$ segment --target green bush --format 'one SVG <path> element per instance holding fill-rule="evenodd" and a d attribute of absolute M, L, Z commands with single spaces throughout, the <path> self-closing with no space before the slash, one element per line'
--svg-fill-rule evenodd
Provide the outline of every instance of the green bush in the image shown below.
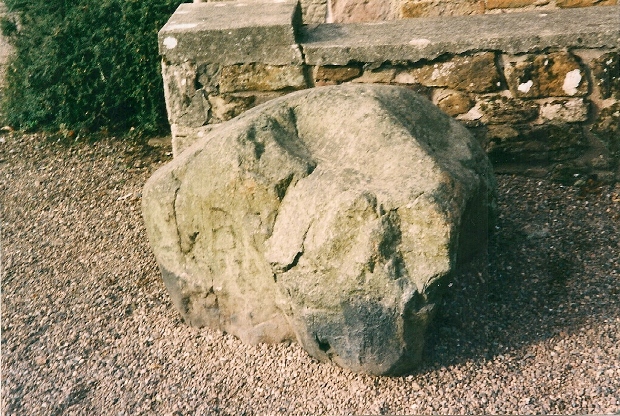
<path fill-rule="evenodd" d="M 17 128 L 56 130 L 60 129 L 97 131 L 102 129 L 125 130 L 132 128 L 142 133 L 155 133 L 167 124 L 157 44 L 157 33 L 182 0 L 4 0 L 9 9 L 19 15 L 19 28 L 9 20 L 0 25 L 15 47 L 16 53 L 9 64 L 2 106 L 5 122 Z"/>

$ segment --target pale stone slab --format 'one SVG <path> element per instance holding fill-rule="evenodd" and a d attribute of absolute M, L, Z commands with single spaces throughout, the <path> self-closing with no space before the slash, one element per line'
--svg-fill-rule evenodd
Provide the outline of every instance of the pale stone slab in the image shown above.
<path fill-rule="evenodd" d="M 545 120 L 552 121 L 570 123 L 582 122 L 588 120 L 589 110 L 589 102 L 580 97 L 575 99 L 564 99 L 547 101 L 541 105 L 540 112 L 541 117 Z"/>
<path fill-rule="evenodd" d="M 164 59 L 171 61 L 198 60 L 204 63 L 215 63 L 226 65 L 241 63 L 258 62 L 275 65 L 302 64 L 302 55 L 295 38 L 294 26 L 301 17 L 297 2 L 288 0 L 264 0 L 246 2 L 185 3 L 180 5 L 159 33 L 159 50 Z"/>
<path fill-rule="evenodd" d="M 350 62 L 417 61 L 423 59 L 434 59 L 443 54 L 458 54 L 475 51 L 500 50 L 512 54 L 540 51 L 550 48 L 617 48 L 620 41 L 620 6 L 603 6 L 578 9 L 515 13 L 500 15 L 485 15 L 425 18 L 365 24 L 338 24 L 303 27 L 301 41 L 307 63 L 311 65 L 345 65 Z"/>

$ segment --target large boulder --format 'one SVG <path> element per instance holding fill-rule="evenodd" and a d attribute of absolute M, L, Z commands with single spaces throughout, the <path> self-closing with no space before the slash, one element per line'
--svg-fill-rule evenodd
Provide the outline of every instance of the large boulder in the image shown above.
<path fill-rule="evenodd" d="M 486 155 L 467 130 L 417 94 L 403 88 L 373 85 L 348 85 L 300 91 L 263 104 L 212 130 L 152 176 L 143 189 L 143 211 L 149 240 L 174 304 L 189 324 L 218 328 L 251 343 L 284 341 L 296 338 L 312 356 L 361 372 L 380 375 L 397 374 L 411 370 L 420 360 L 425 332 L 439 299 L 441 287 L 459 262 L 484 249 L 490 220 L 494 214 L 494 179 Z"/>

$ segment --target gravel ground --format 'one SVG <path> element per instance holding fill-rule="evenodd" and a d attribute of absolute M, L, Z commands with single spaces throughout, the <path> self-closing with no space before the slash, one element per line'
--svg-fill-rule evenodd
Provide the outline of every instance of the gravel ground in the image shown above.
<path fill-rule="evenodd" d="M 36 135 L 11 134 L 0 138 L 0 196 L 2 267 L 2 413 L 8 415 L 185 414 L 303 414 L 620 413 L 620 187 L 600 186 L 593 182 L 573 188 L 538 180 L 499 175 L 501 217 L 487 255 L 455 277 L 429 340 L 424 364 L 416 373 L 400 378 L 382 378 L 358 375 L 312 359 L 296 344 L 246 346 L 231 336 L 214 330 L 189 328 L 172 308 L 146 240 L 140 213 L 141 186 L 155 169 L 170 159 L 169 149 L 145 147 L 107 140 L 91 145 L 82 142 L 67 148 Z"/>

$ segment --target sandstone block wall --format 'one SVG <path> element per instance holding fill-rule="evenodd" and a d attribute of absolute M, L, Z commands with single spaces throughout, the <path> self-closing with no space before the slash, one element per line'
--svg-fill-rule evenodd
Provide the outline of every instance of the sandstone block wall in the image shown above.
<path fill-rule="evenodd" d="M 616 6 L 566 11 L 552 11 L 553 22 L 538 13 L 523 13 L 519 19 L 504 14 L 499 25 L 494 16 L 444 18 L 445 26 L 432 19 L 378 25 L 321 25 L 315 29 L 311 27 L 295 27 L 295 37 L 303 58 L 289 57 L 286 63 L 266 54 L 241 62 L 214 63 L 179 44 L 173 54 L 163 43 L 167 38 L 183 39 L 164 27 L 160 34 L 167 102 L 176 153 L 213 125 L 230 119 L 250 108 L 275 97 L 300 89 L 347 83 L 367 83 L 399 85 L 419 92 L 447 113 L 466 125 L 481 142 L 498 172 L 515 172 L 572 183 L 593 177 L 606 182 L 620 181 L 620 64 L 618 47 L 620 36 L 620 9 Z M 588 31 L 563 32 L 562 18 L 574 24 L 578 20 Z M 508 35 L 523 26 L 520 19 L 540 20 L 524 32 Z M 497 36 L 492 31 L 494 25 L 502 28 Z M 366 45 L 361 47 L 358 37 L 367 39 Z M 269 2 L 261 8 L 269 14 Z M 423 33 L 424 22 L 428 23 L 428 33 Z M 390 40 L 379 43 L 382 36 Z M 608 18 L 601 20 L 603 11 Z"/>
<path fill-rule="evenodd" d="M 538 10 L 538 11 L 568 8 L 610 5 L 617 5 L 619 0 L 300 0 L 303 16 L 303 22 L 307 24 L 318 23 L 335 23 L 374 22 L 423 17 L 472 15 L 477 14 L 488 14 Z M 194 0 L 195 3 L 220 1 L 224 0 Z"/>

